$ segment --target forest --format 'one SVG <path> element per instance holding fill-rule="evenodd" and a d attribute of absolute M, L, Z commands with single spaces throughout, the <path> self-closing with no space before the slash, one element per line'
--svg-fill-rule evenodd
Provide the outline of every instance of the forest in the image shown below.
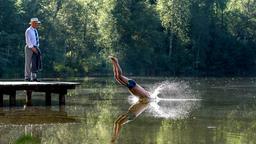
<path fill-rule="evenodd" d="M 119 58 L 120 63 L 123 70 L 126 75 L 138 76 L 162 76 L 185 77 L 211 77 L 256 76 L 256 0 L 0 0 L 0 78 L 23 78 L 24 72 L 24 56 L 25 38 L 24 34 L 29 25 L 30 18 L 37 17 L 41 22 L 40 28 L 38 29 L 40 37 L 40 46 L 43 56 L 43 71 L 41 72 L 42 77 L 72 77 L 95 76 L 104 76 L 112 74 L 112 66 L 109 62 L 108 56 L 113 55 Z"/>

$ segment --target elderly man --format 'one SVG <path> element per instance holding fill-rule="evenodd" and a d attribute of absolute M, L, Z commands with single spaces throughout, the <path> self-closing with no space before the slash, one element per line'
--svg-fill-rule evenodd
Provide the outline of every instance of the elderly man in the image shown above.
<path fill-rule="evenodd" d="M 42 23 L 37 19 L 39 18 L 31 18 L 30 23 L 29 22 L 30 26 L 29 29 L 28 27 L 25 33 L 26 44 L 25 49 L 25 81 L 38 81 L 37 77 L 37 73 L 40 68 L 41 70 L 41 53 L 39 47 L 39 37 L 37 29 L 38 28 L 40 23 Z"/>

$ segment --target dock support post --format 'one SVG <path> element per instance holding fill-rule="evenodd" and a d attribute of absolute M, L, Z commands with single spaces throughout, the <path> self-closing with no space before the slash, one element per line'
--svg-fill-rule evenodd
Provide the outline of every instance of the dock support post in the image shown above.
<path fill-rule="evenodd" d="M 45 97 L 46 95 L 45 100 L 46 104 L 45 102 L 46 106 L 50 106 L 51 104 L 51 93 L 50 92 L 46 92 L 46 93 Z"/>
<path fill-rule="evenodd" d="M 67 90 L 62 90 L 59 94 L 59 103 L 60 107 L 61 105 L 65 105 L 65 95 L 67 94 Z"/>
<path fill-rule="evenodd" d="M 32 100 L 31 95 L 32 97 L 32 91 L 30 90 L 26 90 L 26 106 L 32 106 Z"/>
<path fill-rule="evenodd" d="M 9 98 L 10 106 L 16 106 L 16 91 L 11 91 L 10 94 Z"/>
<path fill-rule="evenodd" d="M 3 93 L 0 93 L 0 107 L 3 107 Z"/>

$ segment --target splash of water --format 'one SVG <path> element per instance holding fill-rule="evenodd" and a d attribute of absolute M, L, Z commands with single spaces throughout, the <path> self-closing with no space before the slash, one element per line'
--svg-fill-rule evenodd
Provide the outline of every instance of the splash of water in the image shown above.
<path fill-rule="evenodd" d="M 198 98 L 198 96 L 189 85 L 185 82 L 174 82 L 164 81 L 152 87 L 150 91 L 151 93 L 151 97 L 148 110 L 147 111 L 148 114 L 155 117 L 159 117 L 173 119 L 178 119 L 187 117 L 193 109 L 197 108 L 201 99 Z M 129 98 L 130 103 L 136 103 L 138 100 L 138 98 L 133 96 Z"/>

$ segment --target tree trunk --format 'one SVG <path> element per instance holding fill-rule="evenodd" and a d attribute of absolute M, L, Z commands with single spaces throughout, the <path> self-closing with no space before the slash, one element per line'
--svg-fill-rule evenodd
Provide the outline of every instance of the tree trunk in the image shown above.
<path fill-rule="evenodd" d="M 169 39 L 169 57 L 171 58 L 172 57 L 173 49 L 173 34 L 171 30 L 171 28 L 169 28 L 169 34 L 170 32 Z"/>

